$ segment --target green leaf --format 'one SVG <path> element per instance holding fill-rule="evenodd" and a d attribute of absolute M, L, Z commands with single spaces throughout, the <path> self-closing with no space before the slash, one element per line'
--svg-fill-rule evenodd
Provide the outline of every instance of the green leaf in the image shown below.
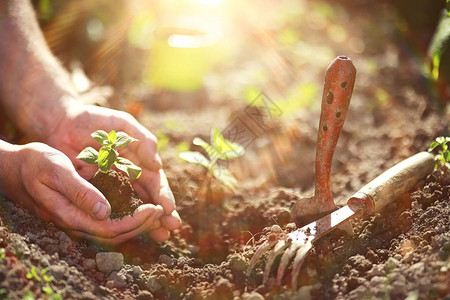
<path fill-rule="evenodd" d="M 228 169 L 219 165 L 214 165 L 212 168 L 212 172 L 215 178 L 216 178 L 232 191 L 234 192 L 237 186 L 237 180 Z"/>
<path fill-rule="evenodd" d="M 439 77 L 439 70 L 442 56 L 445 52 L 449 50 L 450 40 L 450 16 L 448 12 L 443 11 L 429 47 L 428 54 L 431 59 L 431 66 L 429 72 L 433 80 L 437 80 Z"/>
<path fill-rule="evenodd" d="M 109 171 L 119 155 L 115 149 L 110 149 L 106 147 L 102 147 L 99 151 L 98 158 L 98 166 L 101 172 L 106 173 Z"/>
<path fill-rule="evenodd" d="M 182 159 L 189 162 L 204 166 L 204 167 L 209 169 L 209 165 L 210 161 L 202 154 L 198 152 L 197 152 L 190 151 L 180 152 L 179 157 Z"/>
<path fill-rule="evenodd" d="M 436 147 L 440 145 L 437 141 L 433 141 L 432 143 L 431 141 L 430 148 L 429 146 L 428 151 L 433 151 Z"/>
<path fill-rule="evenodd" d="M 81 160 L 89 164 L 97 164 L 98 154 L 98 153 L 95 149 L 91 147 L 88 147 L 86 148 L 80 152 L 76 158 Z"/>
<path fill-rule="evenodd" d="M 54 294 L 52 294 L 50 298 L 50 299 L 55 300 L 63 300 L 62 296 L 60 295 L 62 294 L 56 293 Z"/>
<path fill-rule="evenodd" d="M 447 152 L 443 153 L 443 157 L 445 161 L 446 162 L 450 162 L 450 151 L 445 151 Z"/>
<path fill-rule="evenodd" d="M 109 145 L 110 144 L 114 144 L 116 142 L 117 136 L 116 132 L 113 129 L 108 135 L 107 137 Z"/>
<path fill-rule="evenodd" d="M 26 277 L 28 279 L 30 279 L 34 276 L 29 272 L 27 272 Z"/>
<path fill-rule="evenodd" d="M 37 281 L 41 282 L 41 279 L 38 273 L 36 268 L 33 266 L 32 265 L 31 272 L 32 275 Z"/>
<path fill-rule="evenodd" d="M 134 141 L 138 141 L 138 140 L 130 136 L 124 132 L 118 132 L 117 135 L 117 137 L 115 141 L 116 147 L 121 148 L 122 148 Z"/>
<path fill-rule="evenodd" d="M 22 300 L 34 300 L 36 299 L 34 294 L 33 292 L 28 290 L 28 291 L 25 292 L 23 296 Z"/>
<path fill-rule="evenodd" d="M 103 146 L 108 139 L 108 134 L 103 130 L 98 130 L 94 132 L 91 135 L 95 140 Z"/>
<path fill-rule="evenodd" d="M 44 281 L 49 282 L 53 281 L 53 277 L 52 276 L 44 275 L 43 276 Z"/>
<path fill-rule="evenodd" d="M 201 146 L 206 152 L 209 156 L 211 158 L 216 156 L 217 155 L 217 151 L 210 146 L 207 142 L 202 139 L 198 137 L 196 137 L 195 139 L 194 137 L 193 144 L 196 145 Z"/>
<path fill-rule="evenodd" d="M 121 157 L 118 157 L 114 164 L 118 169 L 124 171 L 129 177 L 133 179 L 137 179 L 141 176 L 142 172 L 142 169 L 134 164 L 129 160 Z"/>
<path fill-rule="evenodd" d="M 236 158 L 243 155 L 245 151 L 244 147 L 236 143 L 230 141 L 224 138 L 223 136 L 217 128 L 213 128 L 211 132 L 211 144 L 216 151 L 217 151 L 218 159 L 225 160 Z"/>
<path fill-rule="evenodd" d="M 42 289 L 47 295 L 52 295 L 53 293 L 53 289 L 49 286 L 43 286 Z"/>

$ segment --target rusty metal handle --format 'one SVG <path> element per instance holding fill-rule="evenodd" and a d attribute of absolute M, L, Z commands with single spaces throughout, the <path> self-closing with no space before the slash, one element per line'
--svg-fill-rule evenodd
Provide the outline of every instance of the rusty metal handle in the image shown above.
<path fill-rule="evenodd" d="M 427 152 L 421 152 L 400 162 L 377 177 L 357 192 L 347 201 L 347 204 L 353 211 L 362 210 L 366 213 L 370 213 L 378 211 L 390 203 L 394 201 L 402 194 L 409 191 L 421 180 L 433 171 L 434 167 L 434 159 L 433 155 Z"/>
<path fill-rule="evenodd" d="M 320 120 L 319 125 L 315 165 L 315 195 L 318 206 L 322 212 L 328 211 L 335 208 L 331 190 L 331 167 L 333 155 L 338 141 L 339 136 L 345 120 L 353 90 L 356 76 L 356 70 L 350 58 L 343 56 L 337 56 L 329 66 L 326 73 L 322 99 Z"/>

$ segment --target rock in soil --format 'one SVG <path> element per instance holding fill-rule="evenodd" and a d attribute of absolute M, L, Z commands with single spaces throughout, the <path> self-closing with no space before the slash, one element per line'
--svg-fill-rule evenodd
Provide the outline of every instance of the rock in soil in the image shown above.
<path fill-rule="evenodd" d="M 96 254 L 96 261 L 97 267 L 100 271 L 106 275 L 113 271 L 119 271 L 122 266 L 124 262 L 124 258 L 123 254 L 114 252 L 101 252 Z"/>

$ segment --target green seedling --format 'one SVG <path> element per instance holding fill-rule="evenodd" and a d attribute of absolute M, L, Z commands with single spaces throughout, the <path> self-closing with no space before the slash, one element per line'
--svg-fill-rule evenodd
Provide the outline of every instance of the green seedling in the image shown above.
<path fill-rule="evenodd" d="M 62 299 L 61 295 L 58 293 L 54 293 L 53 289 L 52 288 L 49 284 L 54 279 L 52 276 L 48 276 L 46 273 L 48 272 L 48 268 L 45 268 L 40 271 L 34 266 L 32 266 L 30 271 L 26 273 L 26 278 L 32 280 L 34 280 L 42 285 L 42 291 L 46 294 L 50 296 L 50 298 L 48 299 L 57 300 Z M 31 291 L 27 291 L 30 293 L 24 295 L 24 299 L 34 299 L 34 295 Z"/>
<path fill-rule="evenodd" d="M 102 145 L 102 146 L 98 152 L 92 147 L 88 147 L 81 151 L 77 158 L 89 164 L 97 164 L 101 172 L 108 173 L 113 165 L 118 169 L 125 172 L 130 178 L 135 179 L 139 178 L 142 172 L 142 169 L 134 164 L 129 160 L 119 156 L 117 148 L 122 148 L 134 141 L 139 141 L 123 132 L 119 132 L 111 131 L 109 134 L 102 130 L 98 130 L 90 134 L 96 141 Z"/>
<path fill-rule="evenodd" d="M 209 159 L 205 157 L 202 153 L 194 151 L 185 151 L 180 153 L 179 157 L 186 161 L 203 166 L 207 169 L 207 171 L 232 191 L 235 191 L 237 184 L 237 180 L 228 169 L 217 164 L 219 160 L 230 160 L 243 155 L 245 151 L 243 147 L 237 143 L 232 142 L 224 138 L 223 136 L 217 128 L 213 128 L 211 131 L 210 144 L 198 137 L 194 138 L 193 144 L 201 147 L 205 150 L 209 157 Z"/>
<path fill-rule="evenodd" d="M 2 260 L 6 258 L 6 252 L 5 248 L 0 248 L 0 259 L 2 259 Z M 4 239 L 0 238 L 0 243 L 4 241 L 2 240 Z"/>
<path fill-rule="evenodd" d="M 431 142 L 430 146 L 428 150 L 430 152 L 432 151 L 439 146 L 442 148 L 439 150 L 437 155 L 435 155 L 435 164 L 436 168 L 440 165 L 445 166 L 450 169 L 450 152 L 449 147 L 450 141 L 450 137 L 444 137 L 443 136 L 436 138 L 435 141 Z"/>
<path fill-rule="evenodd" d="M 48 268 L 45 268 L 43 269 L 39 272 L 35 266 L 32 266 L 31 270 L 26 274 L 26 278 L 31 279 L 33 279 L 39 282 L 51 282 L 53 279 L 54 278 L 45 274 L 48 272 Z"/>

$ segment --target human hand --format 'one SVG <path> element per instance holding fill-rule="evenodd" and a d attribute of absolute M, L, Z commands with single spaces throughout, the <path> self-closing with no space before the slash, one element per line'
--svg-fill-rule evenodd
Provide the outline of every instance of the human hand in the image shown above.
<path fill-rule="evenodd" d="M 142 168 L 142 174 L 140 178 L 132 181 L 133 186 L 145 203 L 152 203 L 163 206 L 164 214 L 160 219 L 162 226 L 149 231 L 150 236 L 157 241 L 163 241 L 169 238 L 170 232 L 180 226 L 181 220 L 175 208 L 175 200 L 168 184 L 167 178 L 161 168 L 162 163 L 157 151 L 157 138 L 127 113 L 96 106 L 74 106 L 69 111 L 66 117 L 45 141 L 48 144 L 64 152 L 71 160 L 77 171 L 83 178 L 90 179 L 98 167 L 83 162 L 75 158 L 87 145 L 98 149 L 98 143 L 89 135 L 100 128 L 108 132 L 112 130 L 123 131 L 140 141 L 133 143 L 119 150 L 120 155 L 129 159 L 134 163 Z"/>
<path fill-rule="evenodd" d="M 61 152 L 41 143 L 32 143 L 21 146 L 13 145 L 0 141 L 0 167 L 2 171 L 0 175 L 0 190 L 12 199 L 27 208 L 44 221 L 52 221 L 59 227 L 64 229 L 72 235 L 99 241 L 106 244 L 118 244 L 151 228 L 161 227 L 159 219 L 163 212 L 163 208 L 159 205 L 145 204 L 136 209 L 132 216 L 127 216 L 119 220 L 112 220 L 108 218 L 110 213 L 110 205 L 102 194 L 93 186 L 79 175 L 68 158 Z"/>

